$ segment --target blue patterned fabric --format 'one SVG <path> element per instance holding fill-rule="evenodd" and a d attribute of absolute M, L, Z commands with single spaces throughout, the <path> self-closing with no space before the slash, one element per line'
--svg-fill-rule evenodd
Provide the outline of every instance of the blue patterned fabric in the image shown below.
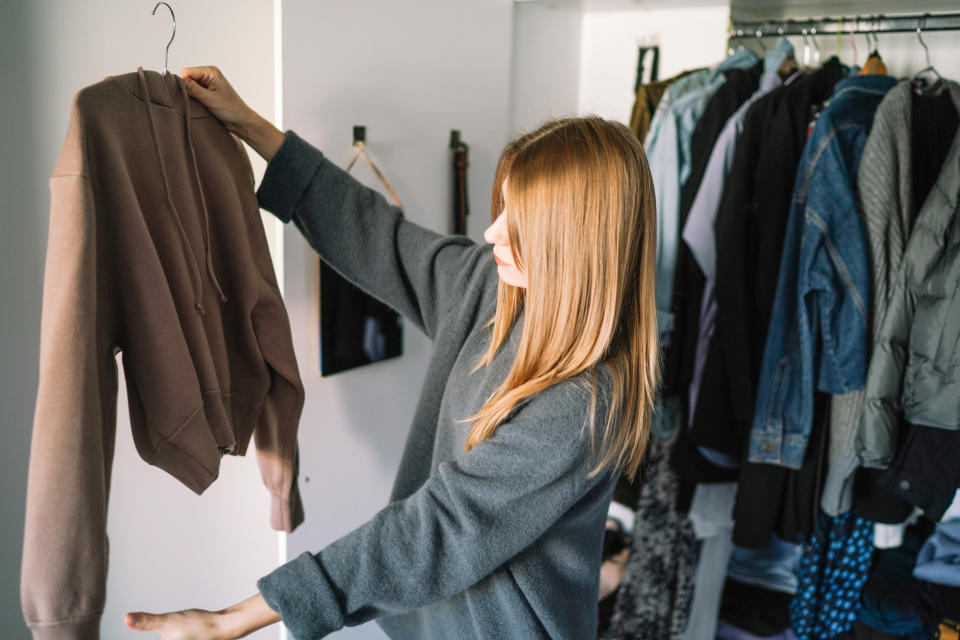
<path fill-rule="evenodd" d="M 803 554 L 800 561 L 797 593 L 790 606 L 791 624 L 797 640 L 818 640 L 834 637 L 852 628 L 858 616 L 861 591 L 868 577 L 873 553 L 873 522 L 847 513 L 834 518 L 822 516 L 817 529 L 803 545 Z"/>

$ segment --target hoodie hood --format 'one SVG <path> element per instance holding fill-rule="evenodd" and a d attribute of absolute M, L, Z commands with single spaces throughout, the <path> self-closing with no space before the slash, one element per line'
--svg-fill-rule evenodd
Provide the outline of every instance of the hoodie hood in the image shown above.
<path fill-rule="evenodd" d="M 128 87 L 144 104 L 152 141 L 170 215 L 178 230 L 185 259 L 191 264 L 194 275 L 194 286 L 195 308 L 201 314 L 206 313 L 202 304 L 204 280 L 199 260 L 190 244 L 178 213 L 173 203 L 167 171 L 161 153 L 151 102 L 172 108 L 184 116 L 185 136 L 187 143 L 186 153 L 198 187 L 203 217 L 204 268 L 217 291 L 221 302 L 229 300 L 224 293 L 213 267 L 210 243 L 209 214 L 201 182 L 191 131 L 191 121 L 194 117 L 205 117 L 213 115 L 200 102 L 191 100 L 179 75 L 168 73 L 165 77 L 155 71 L 146 71 L 141 67 L 137 68 L 138 87 Z M 192 115 L 191 110 L 197 112 L 196 116 Z"/>

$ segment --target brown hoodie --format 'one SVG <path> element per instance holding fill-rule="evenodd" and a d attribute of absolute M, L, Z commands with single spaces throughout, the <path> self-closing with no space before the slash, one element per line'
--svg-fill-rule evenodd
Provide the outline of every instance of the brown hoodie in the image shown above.
<path fill-rule="evenodd" d="M 32 435 L 21 582 L 22 610 L 35 638 L 97 638 L 104 603 L 108 550 L 105 530 L 115 430 L 117 383 L 116 352 L 122 353 L 133 438 L 140 456 L 200 494 L 216 479 L 222 454 L 244 455 L 252 434 L 264 483 L 272 495 L 271 527 L 291 532 L 304 518 L 297 487 L 297 427 L 304 399 L 287 316 L 269 256 L 248 156 L 239 141 L 199 102 L 188 97 L 178 75 L 139 70 L 108 78 L 78 91 L 74 97 L 65 141 L 50 180 L 51 206 L 42 302 L 39 384 Z"/>

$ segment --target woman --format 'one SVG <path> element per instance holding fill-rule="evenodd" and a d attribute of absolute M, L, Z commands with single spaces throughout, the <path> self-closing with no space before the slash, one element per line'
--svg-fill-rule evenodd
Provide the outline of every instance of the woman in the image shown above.
<path fill-rule="evenodd" d="M 259 594 L 221 611 L 190 610 L 166 614 L 127 613 L 127 626 L 160 632 L 169 640 L 236 638 L 282 619 L 295 639 L 311 639 L 373 619 L 393 638 L 596 638 L 599 569 L 606 513 L 616 479 L 623 470 L 632 477 L 642 459 L 659 368 L 654 299 L 655 205 L 649 172 L 640 143 L 625 126 L 593 117 L 553 121 L 507 145 L 497 167 L 492 203 L 493 223 L 483 234 L 492 252 L 461 236 L 441 236 L 407 221 L 376 192 L 362 186 L 291 131 L 281 132 L 246 106 L 215 66 L 181 69 L 189 93 L 269 162 L 257 195 L 261 205 L 286 222 L 291 219 L 318 253 L 345 277 L 404 314 L 434 340 L 434 351 L 389 504 L 369 521 L 314 555 L 306 552 L 257 581 Z"/>

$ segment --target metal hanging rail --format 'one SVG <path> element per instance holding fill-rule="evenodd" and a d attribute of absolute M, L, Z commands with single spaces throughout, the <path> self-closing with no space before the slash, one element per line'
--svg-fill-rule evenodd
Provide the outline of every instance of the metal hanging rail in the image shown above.
<path fill-rule="evenodd" d="M 846 17 L 825 17 L 821 19 L 814 18 L 799 20 L 795 19 L 769 20 L 758 22 L 732 22 L 729 34 L 729 39 L 752 37 L 789 36 L 861 33 L 898 33 L 917 32 L 918 28 L 924 32 L 960 30 L 960 13 L 940 14 L 924 14 L 887 16 L 883 15 L 862 15 Z"/>

